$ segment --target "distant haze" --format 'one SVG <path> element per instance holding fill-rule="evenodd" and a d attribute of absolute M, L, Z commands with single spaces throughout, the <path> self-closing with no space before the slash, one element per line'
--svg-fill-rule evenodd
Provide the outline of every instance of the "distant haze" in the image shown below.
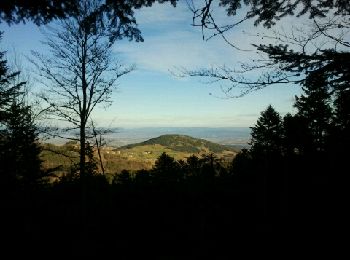
<path fill-rule="evenodd" d="M 112 133 L 107 134 L 103 136 L 108 146 L 121 146 L 129 144 L 141 142 L 166 134 L 173 134 L 188 135 L 192 137 L 199 138 L 217 143 L 226 145 L 247 146 L 250 136 L 250 127 L 219 127 L 215 128 L 207 127 L 144 127 L 140 128 L 111 128 Z M 48 142 L 59 143 L 63 143 L 66 141 L 64 140 L 53 139 Z"/>

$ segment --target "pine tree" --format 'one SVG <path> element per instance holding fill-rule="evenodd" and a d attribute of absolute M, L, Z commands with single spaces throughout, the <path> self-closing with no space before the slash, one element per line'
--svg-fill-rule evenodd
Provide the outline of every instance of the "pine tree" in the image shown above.
<path fill-rule="evenodd" d="M 39 153 L 40 149 L 38 142 L 38 136 L 37 129 L 34 123 L 32 115 L 31 107 L 25 104 L 24 99 L 24 95 L 22 89 L 26 82 L 17 83 L 16 79 L 20 72 L 10 72 L 7 65 L 7 61 L 4 57 L 5 53 L 0 51 L 0 178 L 3 185 L 10 187 L 19 181 L 23 183 L 34 183 L 41 177 Z"/>
<path fill-rule="evenodd" d="M 314 151 L 325 151 L 326 140 L 330 130 L 332 117 L 332 109 L 330 103 L 331 99 L 331 95 L 328 89 L 328 86 L 326 82 L 326 76 L 322 74 L 319 75 L 313 75 L 312 77 L 308 77 L 303 85 L 303 90 L 304 94 L 299 97 L 296 97 L 296 101 L 294 106 L 298 109 L 297 116 L 302 119 L 306 124 L 306 129 L 305 136 L 308 136 L 312 139 L 307 141 L 311 144 L 310 150 Z"/>
<path fill-rule="evenodd" d="M 3 130 L 3 139 L 1 143 L 2 157 L 2 165 L 3 169 L 6 169 L 7 173 L 12 175 L 12 177 L 24 184 L 33 184 L 39 180 L 42 177 L 40 168 L 41 166 L 41 162 L 39 156 L 41 150 L 38 141 L 38 135 L 36 127 L 33 122 L 31 111 L 31 107 L 18 102 L 14 101 L 8 111 L 8 117 L 6 121 L 6 129 Z"/>
<path fill-rule="evenodd" d="M 158 182 L 162 184 L 173 184 L 177 183 L 181 180 L 182 180 L 183 175 L 181 173 L 181 169 L 177 161 L 172 157 L 163 152 L 158 158 L 156 161 L 152 171 L 153 172 L 155 181 Z"/>
<path fill-rule="evenodd" d="M 283 126 L 281 118 L 278 112 L 270 105 L 269 105 L 265 111 L 261 112 L 261 115 L 254 127 L 251 127 L 252 130 L 251 135 L 252 136 L 251 143 L 251 151 L 255 154 L 263 154 L 270 153 L 268 154 L 277 153 L 281 153 L 282 149 Z"/>

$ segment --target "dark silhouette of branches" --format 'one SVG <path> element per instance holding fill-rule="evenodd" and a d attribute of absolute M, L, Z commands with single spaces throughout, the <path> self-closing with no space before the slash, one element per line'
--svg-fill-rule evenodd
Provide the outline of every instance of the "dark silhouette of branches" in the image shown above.
<path fill-rule="evenodd" d="M 0 52 L 0 166 L 0 178 L 2 185 L 11 187 L 15 184 L 19 183 L 32 184 L 36 184 L 42 178 L 41 163 L 39 156 L 41 150 L 38 144 L 38 134 L 37 127 L 33 119 L 32 108 L 26 102 L 26 82 L 20 80 L 20 71 L 14 72 L 10 70 L 7 60 L 4 57 L 5 52 Z"/>
<path fill-rule="evenodd" d="M 139 9 L 143 7 L 149 7 L 156 3 L 164 3 L 168 2 L 175 7 L 177 0 L 100 0 L 95 2 L 99 4 L 95 10 L 84 17 L 85 21 L 88 26 L 95 24 L 96 28 L 102 28 L 109 32 L 109 36 L 114 40 L 122 38 L 129 38 L 130 40 L 143 41 L 140 30 L 137 27 L 137 22 L 134 13 L 135 9 Z M 82 1 L 78 0 L 39 0 L 35 1 L 19 0 L 5 0 L 0 2 L 0 22 L 3 21 L 9 24 L 31 21 L 38 25 L 46 24 L 54 20 L 61 19 L 65 19 L 72 17 L 79 16 L 81 12 L 80 6 Z"/>
<path fill-rule="evenodd" d="M 74 128 L 79 129 L 80 153 L 80 171 L 82 175 L 85 171 L 86 141 L 89 136 L 87 134 L 87 124 L 95 107 L 101 104 L 111 104 L 111 92 L 116 86 L 117 80 L 122 76 L 132 71 L 134 67 L 125 67 L 116 61 L 111 53 L 111 49 L 115 40 L 124 36 L 124 32 L 120 32 L 116 38 L 111 39 L 109 32 L 105 27 L 99 27 L 97 20 L 86 20 L 87 17 L 96 10 L 99 6 L 96 1 L 86 1 L 80 5 L 80 14 L 74 17 L 64 20 L 60 24 L 60 28 L 51 28 L 47 34 L 47 39 L 45 43 L 49 48 L 51 55 L 46 57 L 37 52 L 33 52 L 33 57 L 31 60 L 37 68 L 42 83 L 48 91 L 40 96 L 47 105 L 46 110 L 54 119 L 63 120 L 71 124 Z"/>
<path fill-rule="evenodd" d="M 259 90 L 270 85 L 292 83 L 299 83 L 303 80 L 299 79 L 300 74 L 298 73 L 290 75 L 277 68 L 275 63 L 270 62 L 260 66 L 257 66 L 246 64 L 241 65 L 241 70 L 232 69 L 226 66 L 207 69 L 192 70 L 185 68 L 181 68 L 177 74 L 177 76 L 186 77 L 186 76 L 203 78 L 206 84 L 219 84 L 222 92 L 229 98 L 237 98 L 242 97 L 251 92 Z M 244 73 L 264 68 L 265 70 L 257 79 L 248 77 Z M 272 69 L 269 71 L 265 71 L 267 69 Z"/>
<path fill-rule="evenodd" d="M 262 23 L 264 27 L 270 28 L 280 21 L 282 17 L 291 16 L 299 17 L 307 14 L 310 19 L 321 18 L 325 18 L 329 13 L 333 13 L 338 16 L 344 17 L 350 14 L 350 5 L 348 1 L 344 0 L 318 1 L 312 1 L 306 0 L 300 1 L 298 0 L 288 1 L 282 0 L 270 1 L 230 0 L 208 0 L 198 1 L 188 0 L 187 2 L 189 7 L 193 14 L 193 25 L 202 27 L 205 30 L 215 31 L 209 38 L 216 35 L 221 35 L 235 27 L 241 23 L 249 19 L 254 19 L 254 25 L 258 25 Z M 218 25 L 213 11 L 216 6 L 217 5 L 224 8 L 228 17 L 236 18 L 239 14 L 243 13 L 243 18 L 237 18 L 238 20 L 226 25 Z"/>
<path fill-rule="evenodd" d="M 188 76 L 205 78 L 205 82 L 219 85 L 222 90 L 227 97 L 241 97 L 252 91 L 258 90 L 267 86 L 284 83 L 288 84 L 292 83 L 301 84 L 308 78 L 321 73 L 325 75 L 330 86 L 334 89 L 345 88 L 349 81 L 349 25 L 350 5 L 348 1 L 271 1 L 209 0 L 204 1 L 187 1 L 189 7 L 193 13 L 193 26 L 198 26 L 202 28 L 203 39 L 209 40 L 214 37 L 222 37 L 228 46 L 240 50 L 234 38 L 228 38 L 228 32 L 247 20 L 254 19 L 254 26 L 262 25 L 269 29 L 266 33 L 253 35 L 257 39 L 263 43 L 253 45 L 257 53 L 250 53 L 258 56 L 250 61 L 242 64 L 237 68 L 232 68 L 225 66 L 208 69 L 204 68 L 195 70 L 186 68 L 179 71 L 180 76 Z M 289 16 L 299 17 L 307 14 L 311 23 L 305 31 L 305 25 L 301 28 L 294 27 L 287 32 L 283 29 L 278 31 L 272 28 L 283 18 Z M 226 8 L 228 24 L 224 25 L 219 25 L 218 17 L 215 17 L 215 8 Z M 266 45 L 266 41 L 275 43 Z M 205 36 L 206 32 L 210 34 Z"/>

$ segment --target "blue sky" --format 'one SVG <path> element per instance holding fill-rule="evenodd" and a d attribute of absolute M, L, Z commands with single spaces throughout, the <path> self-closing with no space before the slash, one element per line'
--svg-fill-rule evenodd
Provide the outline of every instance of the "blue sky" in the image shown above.
<path fill-rule="evenodd" d="M 116 43 L 113 50 L 123 64 L 135 64 L 137 69 L 120 80 L 118 88 L 113 94 L 113 104 L 106 109 L 98 108 L 93 115 L 97 123 L 101 126 L 127 127 L 168 126 L 197 126 L 210 127 L 251 126 L 255 123 L 261 111 L 271 104 L 282 114 L 294 111 L 292 106 L 294 95 L 301 93 L 297 85 L 288 85 L 272 86 L 237 99 L 223 99 L 224 95 L 217 86 L 205 84 L 196 78 L 179 78 L 170 73 L 180 67 L 185 67 L 191 69 L 224 65 L 232 67 L 237 66 L 238 62 L 246 62 L 253 58 L 254 52 L 241 52 L 230 47 L 219 38 L 215 38 L 209 41 L 203 41 L 200 28 L 191 27 L 192 17 L 184 2 L 180 2 L 176 9 L 167 4 L 159 5 L 137 11 L 136 18 L 145 40 L 142 44 L 124 40 Z M 1 50 L 8 50 L 8 57 L 10 60 L 14 50 L 18 55 L 30 55 L 30 50 L 45 52 L 45 48 L 40 42 L 43 38 L 39 28 L 30 23 L 23 25 L 15 25 L 8 27 L 4 24 L 0 24 L 0 30 L 5 32 L 1 45 Z M 244 49 L 253 49 L 249 44 L 257 40 L 241 31 L 255 33 L 263 29 L 253 27 L 251 23 L 246 23 L 232 31 L 228 36 Z M 222 14 L 220 18 L 224 24 L 226 17 Z M 26 58 L 23 58 L 23 65 L 27 66 Z"/>

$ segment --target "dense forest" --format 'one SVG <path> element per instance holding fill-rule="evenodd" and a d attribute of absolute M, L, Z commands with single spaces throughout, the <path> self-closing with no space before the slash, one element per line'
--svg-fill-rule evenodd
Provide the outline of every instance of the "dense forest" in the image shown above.
<path fill-rule="evenodd" d="M 268 56 L 270 64 L 279 65 L 279 72 L 273 77 L 265 77 L 249 84 L 249 92 L 280 81 L 279 76 L 302 86 L 302 94 L 295 97 L 294 106 L 296 112 L 281 116 L 271 104 L 267 106 L 251 129 L 250 149 L 243 149 L 227 164 L 214 154 L 223 148 L 213 143 L 190 139 L 172 148 L 180 150 L 190 144 L 194 154 L 200 146 L 206 145 L 214 152 L 201 156 L 192 155 L 185 160 L 177 160 L 166 153 L 160 154 L 152 168 L 132 172 L 124 170 L 109 179 L 101 162 L 99 136 L 104 135 L 96 129 L 90 115 L 97 104 L 110 101 L 112 89 L 117 79 L 131 71 L 132 67 L 114 66 L 109 54 L 114 42 L 123 38 L 140 41 L 142 37 L 131 10 L 163 1 L 108 1 L 100 6 L 98 1 L 62 1 L 62 5 L 52 6 L 52 1 L 38 1 L 38 5 L 25 5 L 20 1 L 0 5 L 0 19 L 8 24 L 29 20 L 42 24 L 58 19 L 62 20 L 62 28 L 46 43 L 54 56 L 46 57 L 34 52 L 33 62 L 51 88 L 53 96 L 41 96 L 42 109 L 37 115 L 27 97 L 25 81 L 21 80 L 21 72 L 10 69 L 3 50 L 0 54 L 0 175 L 1 231 L 5 240 L 1 245 L 13 255 L 20 253 L 39 255 L 45 252 L 69 254 L 73 256 L 83 256 L 111 254 L 131 256 L 138 251 L 155 255 L 181 255 L 188 251 L 200 257 L 228 241 L 230 250 L 240 250 L 242 246 L 256 248 L 254 237 L 260 246 L 269 241 L 276 247 L 298 241 L 306 246 L 309 239 L 323 246 L 343 227 L 343 208 L 340 204 L 348 162 L 350 142 L 350 113 L 349 62 L 348 41 L 327 34 L 329 28 L 349 28 L 349 5 L 347 1 L 286 1 L 258 1 L 244 1 L 249 9 L 246 19 L 254 19 L 268 28 L 284 16 L 309 14 L 311 18 L 324 16 L 329 11 L 342 18 L 341 23 L 319 25 L 319 33 L 336 42 L 335 48 L 319 49 L 313 54 L 289 50 L 287 46 L 255 46 Z M 79 137 L 73 140 L 78 146 L 74 163 L 52 182 L 52 176 L 60 169 L 43 167 L 40 155 L 45 147 L 40 143 L 39 136 L 44 128 L 35 120 L 44 113 L 58 119 L 64 119 L 79 131 Z M 217 34 L 224 36 L 224 30 L 218 29 L 210 10 L 211 1 L 206 1 L 203 9 L 193 9 L 205 30 L 210 23 Z M 221 1 L 229 17 L 236 15 L 242 1 Z M 186 71 L 190 76 L 228 77 L 217 71 Z M 45 11 L 38 6 L 44 3 L 51 7 Z M 235 82 L 247 85 L 246 81 L 229 78 Z M 113 76 L 105 75 L 105 71 L 113 71 Z M 170 140 L 163 137 L 163 146 Z M 142 144 L 152 145 L 152 139 Z M 339 52 L 338 45 L 344 48 Z M 295 9 L 301 12 L 294 14 Z"/>

